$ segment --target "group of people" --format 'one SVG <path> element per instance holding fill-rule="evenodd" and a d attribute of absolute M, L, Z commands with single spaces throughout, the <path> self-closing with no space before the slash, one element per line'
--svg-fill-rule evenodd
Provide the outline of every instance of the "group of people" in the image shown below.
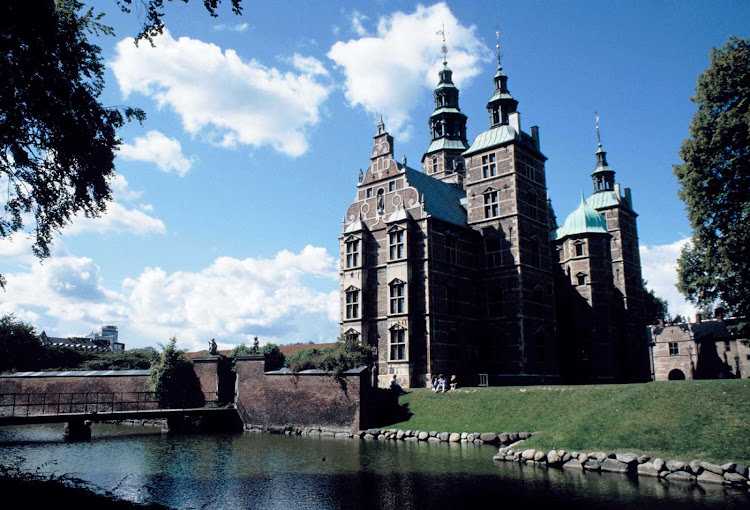
<path fill-rule="evenodd" d="M 443 374 L 439 374 L 438 377 L 432 377 L 432 389 L 434 393 L 441 392 L 446 392 L 446 386 L 447 382 L 446 378 Z M 447 391 L 457 390 L 457 375 L 452 375 L 450 379 L 449 388 L 451 389 Z"/>

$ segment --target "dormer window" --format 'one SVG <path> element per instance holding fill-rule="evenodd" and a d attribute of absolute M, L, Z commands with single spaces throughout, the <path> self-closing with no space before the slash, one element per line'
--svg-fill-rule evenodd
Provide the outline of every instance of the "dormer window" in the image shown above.
<path fill-rule="evenodd" d="M 350 238 L 352 239 L 346 241 L 345 246 L 346 253 L 345 264 L 345 268 L 352 268 L 360 266 L 360 252 L 361 240 L 354 238 Z"/>
<path fill-rule="evenodd" d="M 360 333 L 352 328 L 348 329 L 344 334 L 346 340 L 349 341 L 356 341 L 359 339 Z"/>
<path fill-rule="evenodd" d="M 404 230 L 399 229 L 389 232 L 389 250 L 390 260 L 396 260 L 405 258 L 405 253 Z"/>

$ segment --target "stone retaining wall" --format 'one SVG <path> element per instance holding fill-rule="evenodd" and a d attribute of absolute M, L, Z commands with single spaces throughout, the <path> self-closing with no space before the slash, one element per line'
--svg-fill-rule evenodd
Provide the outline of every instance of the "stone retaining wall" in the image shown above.
<path fill-rule="evenodd" d="M 688 462 L 676 460 L 668 460 L 632 453 L 615 453 L 595 452 L 585 453 L 573 451 L 553 450 L 546 452 L 531 449 L 519 450 L 510 446 L 500 448 L 498 454 L 493 457 L 494 461 L 509 461 L 572 470 L 621 473 L 662 478 L 671 481 L 679 481 L 721 484 L 744 488 L 750 487 L 748 479 L 748 466 L 731 463 L 720 465 L 695 460 Z"/>

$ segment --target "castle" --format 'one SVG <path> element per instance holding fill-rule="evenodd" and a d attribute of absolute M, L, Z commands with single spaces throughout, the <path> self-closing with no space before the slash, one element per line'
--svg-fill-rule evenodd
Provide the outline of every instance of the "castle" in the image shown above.
<path fill-rule="evenodd" d="M 394 141 L 380 118 L 367 171 L 360 173 L 355 202 L 347 209 L 340 241 L 341 334 L 377 348 L 376 376 L 379 386 L 386 386 L 394 374 L 404 387 L 425 386 L 436 374 L 457 374 L 463 384 L 534 384 L 552 382 L 621 382 L 649 380 L 649 359 L 636 220 L 629 188 L 622 190 L 599 142 L 593 174 L 593 193 L 558 227 L 547 192 L 544 157 L 537 126 L 524 133 L 517 101 L 510 93 L 499 55 L 494 90 L 487 106 L 490 126 L 469 144 L 466 132 L 467 116 L 459 109 L 459 93 L 445 58 L 434 93 L 435 109 L 429 119 L 431 139 L 418 170 L 394 159 Z"/>

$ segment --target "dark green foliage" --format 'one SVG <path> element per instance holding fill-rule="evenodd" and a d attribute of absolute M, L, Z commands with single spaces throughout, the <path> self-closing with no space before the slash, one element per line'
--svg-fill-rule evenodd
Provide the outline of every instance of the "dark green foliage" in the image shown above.
<path fill-rule="evenodd" d="M 668 316 L 668 304 L 666 300 L 657 296 L 653 290 L 648 290 L 647 285 L 648 281 L 642 280 L 643 284 L 643 291 L 644 301 L 646 320 L 648 325 L 657 324 L 659 320 L 666 320 Z"/>
<path fill-rule="evenodd" d="M 253 348 L 248 346 L 242 343 L 233 348 L 227 356 L 233 359 L 242 356 L 252 354 Z"/>
<path fill-rule="evenodd" d="M 268 371 L 280 369 L 285 365 L 285 355 L 281 351 L 278 345 L 273 343 L 266 343 L 261 349 L 261 353 L 265 355 L 265 366 Z"/>
<path fill-rule="evenodd" d="M 162 33 L 165 27 L 162 20 L 163 14 L 164 0 L 117 0 L 117 3 L 123 12 L 130 13 L 131 9 L 130 7 L 134 2 L 142 4 L 141 8 L 145 13 L 141 30 L 135 41 L 145 39 L 153 44 L 153 38 Z M 218 17 L 216 10 L 222 0 L 203 0 L 204 6 L 209 13 L 211 17 Z M 242 0 L 231 0 L 232 6 L 232 10 L 236 15 L 240 15 L 242 11 L 241 5 Z M 189 0 L 182 0 L 183 3 L 188 3 Z M 170 3 L 173 0 L 165 0 Z"/>
<path fill-rule="evenodd" d="M 684 201 L 693 230 L 690 244 L 685 246 L 678 261 L 678 289 L 691 301 L 700 306 L 710 306 L 717 302 L 722 303 L 729 314 L 745 318 L 750 317 L 750 40 L 731 36 L 723 48 L 711 50 L 711 66 L 698 77 L 695 97 L 690 99 L 699 107 L 690 126 L 690 138 L 684 141 L 679 154 L 684 163 L 673 168 L 680 186 L 679 196 Z M 744 321 L 737 329 L 747 331 L 748 323 Z"/>
<path fill-rule="evenodd" d="M 151 367 L 151 379 L 153 388 L 161 408 L 197 407 L 205 404 L 204 398 L 200 391 L 200 386 L 194 371 L 192 362 L 185 357 L 185 351 L 176 349 L 176 338 L 172 337 L 163 349 L 155 363 Z"/>
<path fill-rule="evenodd" d="M 11 371 L 26 371 L 35 370 L 34 366 L 35 362 L 41 355 L 44 348 L 36 335 L 34 327 L 15 318 L 14 314 L 10 314 L 0 317 L 0 372 Z"/>
<path fill-rule="evenodd" d="M 158 360 L 159 356 L 155 350 L 147 349 L 137 349 L 128 351 L 118 352 L 96 353 L 94 358 L 86 361 L 80 365 L 80 369 L 85 370 L 146 370 L 150 369 L 151 365 Z"/>
<path fill-rule="evenodd" d="M 325 370 L 335 378 L 340 379 L 344 371 L 361 366 L 372 367 L 375 361 L 373 349 L 363 345 L 357 340 L 340 337 L 334 346 L 326 347 L 320 350 L 316 348 L 298 352 L 286 358 L 286 364 L 292 372 L 297 372 L 310 369 L 318 369 Z"/>

